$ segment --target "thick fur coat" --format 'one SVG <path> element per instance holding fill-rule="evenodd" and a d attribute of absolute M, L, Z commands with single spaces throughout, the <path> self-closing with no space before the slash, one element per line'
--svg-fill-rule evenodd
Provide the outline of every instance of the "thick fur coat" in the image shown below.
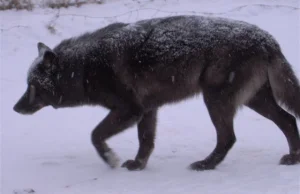
<path fill-rule="evenodd" d="M 80 36 L 64 40 L 52 49 L 42 43 L 38 43 L 39 56 L 35 59 L 28 73 L 28 88 L 14 108 L 18 112 L 24 114 L 32 114 L 46 106 L 52 106 L 56 108 L 84 105 L 100 105 L 110 110 L 109 114 L 96 126 L 92 133 L 92 142 L 100 157 L 113 168 L 117 165 L 117 157 L 104 141 L 133 125 L 137 124 L 140 146 L 135 159 L 126 161 L 122 166 L 131 170 L 144 169 L 154 146 L 157 111 L 162 106 L 169 103 L 174 103 L 202 93 L 212 121 L 217 131 L 217 145 L 210 155 L 203 160 L 191 164 L 191 168 L 195 170 L 213 169 L 222 161 L 236 140 L 233 127 L 233 121 L 237 108 L 244 105 L 273 121 L 283 132 L 287 139 L 289 146 L 289 153 L 281 158 L 281 164 L 295 164 L 300 162 L 300 140 L 295 117 L 281 108 L 278 103 L 285 105 L 296 117 L 300 117 L 300 87 L 291 67 L 283 55 L 277 41 L 267 32 L 254 25 L 245 22 L 221 18 L 197 16 L 175 16 L 144 20 L 129 24 L 125 23 L 114 23 L 91 33 L 86 33 Z"/>

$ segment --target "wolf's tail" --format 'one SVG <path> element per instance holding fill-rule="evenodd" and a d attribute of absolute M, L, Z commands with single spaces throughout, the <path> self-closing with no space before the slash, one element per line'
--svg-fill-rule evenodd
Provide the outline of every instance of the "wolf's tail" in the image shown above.
<path fill-rule="evenodd" d="M 291 112 L 298 118 L 300 118 L 300 89 L 299 82 L 291 66 L 282 53 L 280 52 L 272 61 L 268 69 L 268 75 L 271 87 L 276 100 L 278 101 L 278 103 L 282 104 Z"/>

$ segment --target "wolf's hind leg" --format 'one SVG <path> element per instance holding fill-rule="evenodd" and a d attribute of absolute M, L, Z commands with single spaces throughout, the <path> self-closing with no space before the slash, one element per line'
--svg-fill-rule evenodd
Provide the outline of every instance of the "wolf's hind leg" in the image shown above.
<path fill-rule="evenodd" d="M 126 167 L 129 170 L 141 170 L 145 168 L 149 158 L 154 148 L 154 142 L 156 129 L 157 111 L 156 109 L 155 109 L 144 114 L 143 118 L 141 120 L 138 124 L 138 130 L 139 148 L 138 152 L 135 158 L 135 160 L 127 160 L 127 161 L 123 163 L 122 167 Z"/>
<path fill-rule="evenodd" d="M 105 142 L 108 138 L 118 133 L 119 133 L 128 128 L 134 124 L 139 120 L 142 115 L 142 113 L 133 112 L 128 110 L 124 111 L 120 110 L 112 110 L 98 125 L 93 131 L 91 136 L 92 142 L 96 150 L 99 155 L 109 166 L 113 168 L 117 166 L 119 161 L 116 155 L 115 154 L 108 146 Z"/>
<path fill-rule="evenodd" d="M 262 88 L 257 93 L 247 104 L 248 107 L 266 118 L 271 120 L 278 126 L 285 136 L 288 142 L 289 148 L 289 154 L 283 156 L 280 161 L 280 164 L 289 165 L 300 163 L 300 139 L 295 117 L 290 114 L 281 108 L 276 102 L 274 98 L 269 84 L 267 84 Z"/>
<path fill-rule="evenodd" d="M 208 110 L 209 114 L 214 125 L 216 129 L 217 135 L 217 144 L 212 153 L 203 160 L 190 164 L 190 168 L 194 170 L 205 170 L 214 169 L 217 165 L 223 161 L 227 154 L 234 144 L 236 140 L 235 133 L 234 135 L 233 120 L 236 108 L 231 104 L 229 100 L 209 95 L 209 92 L 204 92 L 204 100 Z"/>

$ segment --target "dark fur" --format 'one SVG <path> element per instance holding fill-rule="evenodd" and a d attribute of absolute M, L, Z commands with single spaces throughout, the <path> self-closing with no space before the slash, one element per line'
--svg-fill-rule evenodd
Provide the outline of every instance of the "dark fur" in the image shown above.
<path fill-rule="evenodd" d="M 149 157 L 154 147 L 157 111 L 164 104 L 177 102 L 189 98 L 202 92 L 212 121 L 217 131 L 217 145 L 208 157 L 191 165 L 192 169 L 198 170 L 213 169 L 222 161 L 236 140 L 233 127 L 233 121 L 236 111 L 239 106 L 245 105 L 272 121 L 282 130 L 288 141 L 290 152 L 281 159 L 281 164 L 294 164 L 300 162 L 300 140 L 295 118 L 277 104 L 282 103 L 299 118 L 300 114 L 300 90 L 298 81 L 275 39 L 269 34 L 256 26 L 242 22 L 219 18 L 209 18 L 198 16 L 178 16 L 140 21 L 134 24 L 116 23 L 91 33 L 87 33 L 81 36 L 63 41 L 52 50 L 42 43 L 38 43 L 39 57 L 28 72 L 28 89 L 14 108 L 17 112 L 25 114 L 32 114 L 41 108 L 48 105 L 58 108 L 82 105 L 101 105 L 111 111 L 92 132 L 92 142 L 101 158 L 112 167 L 116 166 L 116 157 L 105 141 L 114 135 L 137 123 L 140 146 L 135 159 L 129 160 L 122 165 L 130 170 L 143 169 L 146 165 Z M 29 100 L 29 96 L 36 97 Z"/>

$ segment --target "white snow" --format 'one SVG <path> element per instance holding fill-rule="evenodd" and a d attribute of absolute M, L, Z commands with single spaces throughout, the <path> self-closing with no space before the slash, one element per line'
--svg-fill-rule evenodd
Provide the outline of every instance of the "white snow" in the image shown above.
<path fill-rule="evenodd" d="M 300 194 L 300 165 L 290 166 L 278 165 L 280 158 L 289 151 L 285 137 L 276 125 L 254 112 L 246 108 L 240 109 L 234 123 L 237 141 L 226 158 L 216 169 L 211 171 L 195 172 L 187 168 L 190 163 L 203 159 L 213 150 L 216 142 L 215 131 L 209 117 L 201 96 L 187 101 L 162 108 L 159 113 L 156 142 L 155 148 L 145 170 L 132 172 L 120 167 L 112 169 L 102 162 L 90 142 L 91 130 L 107 115 L 107 110 L 100 107 L 83 107 L 55 110 L 51 108 L 44 108 L 34 115 L 30 116 L 19 115 L 12 110 L 13 106 L 26 89 L 27 72 L 32 61 L 38 56 L 37 43 L 42 42 L 52 48 L 63 39 L 78 35 L 118 21 L 128 22 L 157 17 L 183 14 L 212 15 L 238 19 L 255 24 L 271 33 L 278 41 L 288 61 L 292 64 L 297 76 L 300 78 L 300 45 L 299 0 L 255 0 L 251 1 L 241 0 L 216 1 L 200 0 L 122 0 L 111 0 L 99 5 L 85 5 L 79 8 L 61 9 L 57 18 L 58 10 L 36 8 L 31 12 L 22 10 L 17 12 L 12 10 L 0 12 L 1 29 L 0 34 L 1 50 L 0 54 L 1 74 L 1 116 L 1 158 L 0 162 L 1 172 L 1 194 L 23 193 L 34 190 L 36 194 L 124 194 L 177 193 L 194 194 L 198 193 L 209 194 Z M 134 158 L 138 148 L 137 130 L 135 126 L 114 137 L 107 142 L 120 158 L 122 162 Z M 51 34 L 46 27 L 51 22 L 56 30 L 56 34 Z"/>

